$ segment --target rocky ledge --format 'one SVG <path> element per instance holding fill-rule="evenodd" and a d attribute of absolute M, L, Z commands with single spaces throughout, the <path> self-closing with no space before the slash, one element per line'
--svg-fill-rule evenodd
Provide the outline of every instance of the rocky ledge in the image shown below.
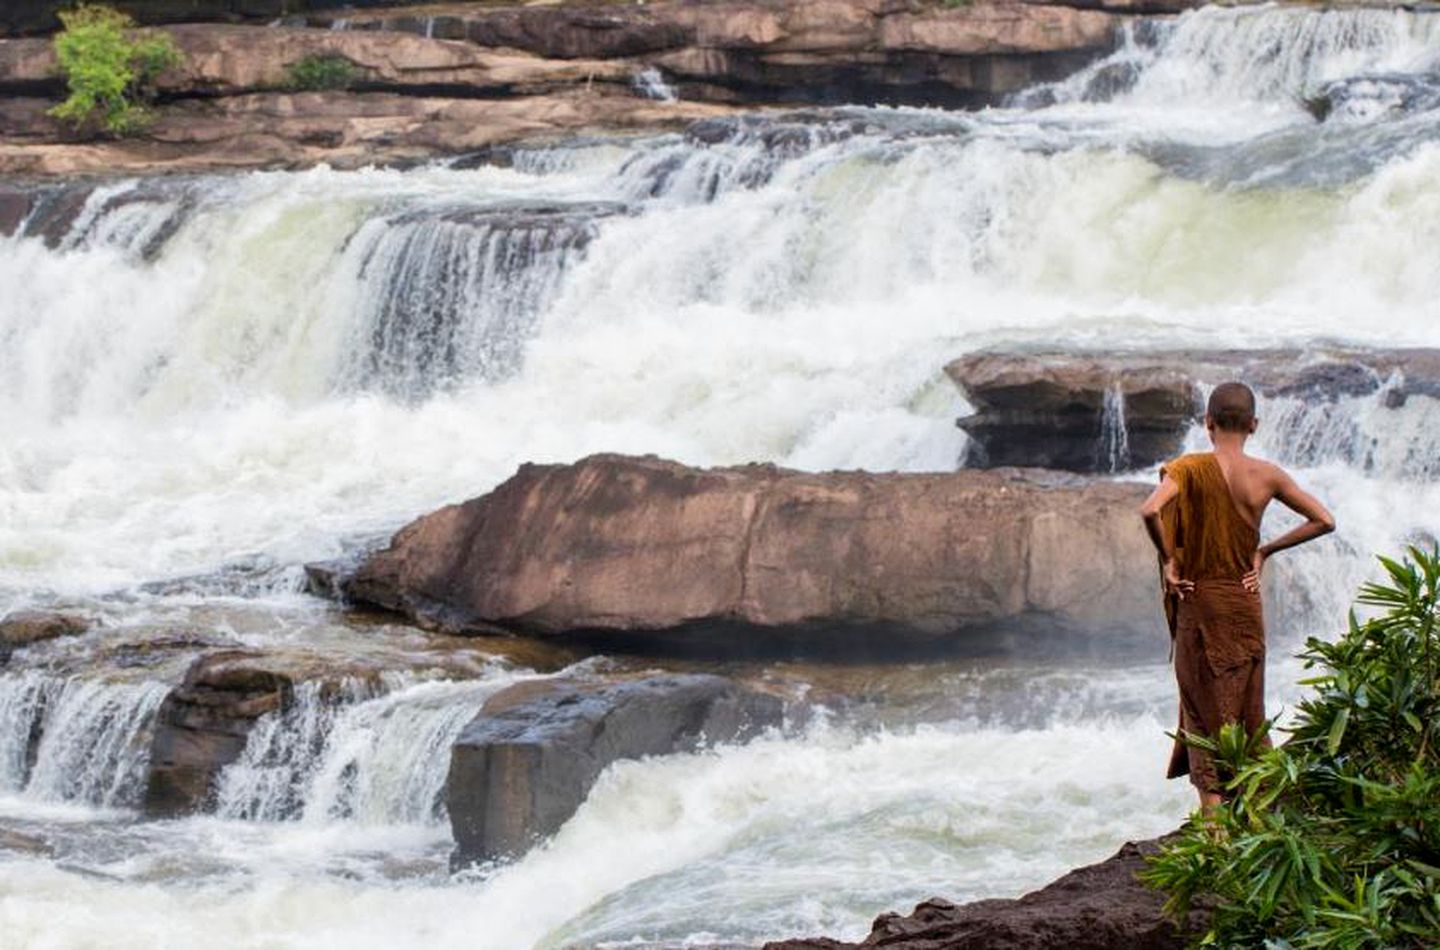
<path fill-rule="evenodd" d="M 408 11 L 300 15 L 285 22 L 299 25 L 187 24 L 168 28 L 186 55 L 185 65 L 162 77 L 155 124 L 143 135 L 123 142 L 80 138 L 45 114 L 63 92 L 50 43 L 44 37 L 0 39 L 0 175 L 56 176 L 221 168 L 394 163 L 463 152 L 495 143 L 606 130 L 667 129 L 746 105 L 790 103 L 887 103 L 967 107 L 988 104 L 1037 81 L 1061 77 L 1111 49 L 1125 18 L 1148 6 L 1078 0 L 1074 5 L 988 0 L 953 7 L 895 0 L 747 0 L 743 2 L 674 1 L 648 4 L 521 6 L 458 3 L 428 9 L 420 18 Z M 352 74 L 348 89 L 298 94 L 291 87 L 289 68 L 313 56 L 344 60 Z"/>
<path fill-rule="evenodd" d="M 1109 650 L 1142 643 L 1161 649 L 1153 556 L 1134 516 L 1144 485 L 1092 482 L 1040 472 L 958 472 L 951 474 L 802 473 L 765 465 L 700 470 L 653 457 L 600 455 L 569 465 L 528 465 L 487 495 L 425 515 L 396 534 L 388 548 L 369 557 L 340 587 L 354 601 L 404 613 L 423 625 L 458 632 L 508 631 L 578 640 L 617 650 L 633 647 L 726 653 L 893 649 L 915 646 L 984 651 L 1018 647 L 1085 647 L 1087 635 L 1102 635 Z"/>
<path fill-rule="evenodd" d="M 578 809 L 603 770 L 617 760 L 690 751 L 706 744 L 748 740 L 762 729 L 780 724 L 783 710 L 780 698 L 742 687 L 722 676 L 692 674 L 550 679 L 520 683 L 493 695 L 453 744 L 445 794 L 456 845 L 452 863 L 456 867 L 518 855 L 559 829 Z"/>
<path fill-rule="evenodd" d="M 970 354 L 947 365 L 947 373 L 962 390 L 976 412 L 957 421 L 972 439 L 967 464 L 974 466 L 1038 466 L 1084 472 L 1146 468 L 1178 453 L 1191 426 L 1203 415 L 1206 387 L 1234 378 L 1249 383 L 1264 400 L 1288 400 L 1303 406 L 1328 406 L 1343 398 L 1377 397 L 1381 411 L 1402 409 L 1413 396 L 1440 400 L 1440 349 L 1317 348 L 1302 350 L 1236 350 L 1086 353 L 1082 352 L 992 351 Z"/>
<path fill-rule="evenodd" d="M 1184 933 L 1197 933 L 1204 925 L 1203 911 L 1193 911 L 1184 932 L 1162 912 L 1163 896 L 1141 885 L 1134 875 L 1145 866 L 1145 857 L 1158 849 L 1158 840 L 1125 844 L 1116 855 L 1100 863 L 1073 871 L 1042 889 L 1015 900 L 993 899 L 958 905 L 936 897 L 922 903 L 908 916 L 889 912 L 875 920 L 871 934 L 858 944 L 826 938 L 795 939 L 766 944 L 766 950 L 844 950 L 882 947 L 891 950 L 1181 950 L 1186 944 Z"/>

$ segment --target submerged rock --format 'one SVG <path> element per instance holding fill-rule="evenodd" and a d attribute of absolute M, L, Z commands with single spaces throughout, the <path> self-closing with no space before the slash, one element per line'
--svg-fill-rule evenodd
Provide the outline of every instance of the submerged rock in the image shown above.
<path fill-rule="evenodd" d="M 766 950 L 834 950 L 884 947 L 890 950 L 1181 950 L 1186 944 L 1183 934 L 1163 911 L 1164 895 L 1141 884 L 1134 876 L 1145 867 L 1145 857 L 1158 849 L 1157 841 L 1128 843 L 1108 860 L 1075 870 L 1042 889 L 1014 900 L 994 899 L 958 905 L 936 897 L 919 904 L 909 916 L 888 912 L 875 920 L 870 936 L 855 944 L 824 938 L 788 940 L 766 944 Z M 1191 933 L 1203 928 L 1203 911 L 1193 911 L 1187 926 Z"/>
<path fill-rule="evenodd" d="M 694 750 L 704 744 L 747 739 L 763 728 L 780 724 L 783 703 L 774 696 L 747 690 L 722 677 L 710 675 L 663 675 L 592 681 L 553 679 L 520 683 L 492 696 L 454 744 L 445 795 L 456 844 L 453 866 L 519 855 L 537 841 L 555 832 L 576 811 L 603 770 L 616 760 Z"/>
<path fill-rule="evenodd" d="M 1031 352 L 978 352 L 950 363 L 946 370 L 976 410 L 957 422 L 973 440 L 967 464 L 977 467 L 1028 465 L 1082 472 L 1119 471 L 1149 467 L 1179 453 L 1188 430 L 1203 414 L 1206 387 L 1231 379 L 1248 382 L 1261 396 L 1322 403 L 1384 391 L 1386 407 L 1397 408 L 1413 395 L 1440 396 L 1440 349 L 1379 350 L 1327 348 L 1303 350 L 1176 351 L 1139 353 Z"/>
<path fill-rule="evenodd" d="M 376 668 L 338 666 L 332 658 L 315 654 L 264 654 L 246 650 L 229 650 L 200 656 L 187 671 L 183 683 L 165 698 L 155 720 L 144 809 L 148 815 L 166 817 L 202 811 L 211 806 L 219 774 L 242 755 L 251 729 L 262 715 L 282 709 L 293 697 L 295 686 L 303 680 L 321 680 L 338 691 L 346 677 L 377 678 Z"/>
<path fill-rule="evenodd" d="M 1081 634 L 1101 634 L 1109 644 L 1159 639 L 1153 556 L 1135 515 L 1144 485 L 1093 483 L 1041 473 L 964 471 L 951 474 L 800 473 L 765 465 L 700 470 L 653 457 L 598 455 L 571 465 L 526 465 L 490 494 L 428 514 L 402 529 L 387 548 L 369 557 L 344 589 L 356 601 L 403 612 L 425 625 L 461 632 L 500 629 L 585 640 L 608 648 L 758 652 L 832 651 L 882 645 L 887 654 L 907 645 L 986 650 L 1046 643 L 1074 646 Z"/>

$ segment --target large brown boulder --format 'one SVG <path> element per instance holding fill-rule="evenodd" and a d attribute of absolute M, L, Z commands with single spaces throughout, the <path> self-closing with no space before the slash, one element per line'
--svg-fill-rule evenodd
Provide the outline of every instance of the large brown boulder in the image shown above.
<path fill-rule="evenodd" d="M 1134 511 L 1146 489 L 1139 485 L 1085 482 L 1041 473 L 964 471 L 951 474 L 800 473 L 765 465 L 700 470 L 660 459 L 600 455 L 569 465 L 527 465 L 491 493 L 426 515 L 403 529 L 342 586 L 351 599 L 406 613 L 424 624 L 465 632 L 498 628 L 540 634 L 579 634 L 615 646 L 638 640 L 675 645 L 720 644 L 739 649 L 804 644 L 824 649 L 866 642 L 995 645 L 986 635 L 1054 641 L 1085 632 L 1151 640 L 1159 627 L 1153 557 Z"/>
<path fill-rule="evenodd" d="M 1299 349 L 1084 353 L 1080 352 L 978 352 L 954 361 L 945 369 L 976 410 L 958 423 L 973 439 L 967 463 L 973 466 L 1039 466 L 1085 472 L 1145 468 L 1179 453 L 1187 431 L 1202 416 L 1205 387 L 1234 378 L 1250 384 L 1264 397 L 1321 403 L 1384 392 L 1384 406 L 1397 409 L 1413 396 L 1440 397 L 1440 349 L 1321 348 Z"/>
<path fill-rule="evenodd" d="M 1145 856 L 1156 852 L 1159 842 L 1126 843 L 1115 856 L 1099 863 L 1075 870 L 1042 889 L 1014 900 L 983 900 L 959 906 L 935 897 L 918 905 L 910 915 L 884 914 L 875 921 L 870 936 L 854 944 L 826 938 L 798 939 L 768 943 L 765 950 L 842 950 L 885 947 L 889 950 L 1181 950 L 1186 944 L 1185 936 L 1163 911 L 1164 895 L 1142 885 L 1134 875 L 1145 867 Z M 1203 911 L 1195 910 L 1187 921 L 1187 933 L 1200 932 L 1205 920 Z"/>
<path fill-rule="evenodd" d="M 86 619 L 74 614 L 57 611 L 24 610 L 0 617 L 0 665 L 5 665 L 13 651 L 43 641 L 82 634 L 91 626 Z"/>
<path fill-rule="evenodd" d="M 568 678 L 533 681 L 514 685 L 491 697 L 454 743 L 445 794 L 456 845 L 452 864 L 458 867 L 481 861 L 517 856 L 537 841 L 555 832 L 579 807 L 603 769 L 617 760 L 694 750 L 703 743 L 722 743 L 749 738 L 761 729 L 781 723 L 782 703 L 778 698 L 743 688 L 721 676 L 691 674 L 638 676 L 587 681 Z"/>

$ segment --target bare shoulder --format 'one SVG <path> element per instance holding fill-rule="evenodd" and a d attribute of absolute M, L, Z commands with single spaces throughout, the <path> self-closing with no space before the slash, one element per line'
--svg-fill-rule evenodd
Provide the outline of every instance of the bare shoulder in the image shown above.
<path fill-rule="evenodd" d="M 1276 463 L 1260 459 L 1254 459 L 1255 466 L 1252 470 L 1258 480 L 1268 488 L 1272 494 L 1279 494 L 1286 488 L 1294 484 L 1292 476 L 1282 467 Z"/>

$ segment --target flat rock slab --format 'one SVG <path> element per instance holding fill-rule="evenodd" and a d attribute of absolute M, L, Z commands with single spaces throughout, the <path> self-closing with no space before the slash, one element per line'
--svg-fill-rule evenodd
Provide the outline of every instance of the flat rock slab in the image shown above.
<path fill-rule="evenodd" d="M 1161 642 L 1154 557 L 1135 514 L 1146 486 L 1015 471 L 937 474 L 801 473 L 764 464 L 703 470 L 651 457 L 600 455 L 569 465 L 527 465 L 489 494 L 427 514 L 403 529 L 341 586 L 353 600 L 405 613 L 423 625 L 459 632 L 510 631 L 569 638 L 612 649 L 634 646 L 674 651 L 703 645 L 729 653 L 818 651 L 878 644 L 959 648 L 967 643 L 1014 646 L 1047 638 L 1074 645 L 1094 633 L 1110 644 L 1141 638 Z"/>
<path fill-rule="evenodd" d="M 978 352 L 954 361 L 945 369 L 976 410 L 957 422 L 973 440 L 967 463 L 977 467 L 1027 465 L 1086 472 L 1147 468 L 1179 453 L 1189 427 L 1203 415 L 1206 387 L 1235 378 L 1249 384 L 1265 397 L 1321 402 L 1384 392 L 1384 406 L 1397 409 L 1413 396 L 1440 398 L 1440 349 L 1400 349 L 1317 348 L 1304 350 L 1229 350 L 1132 353 L 1040 352 Z"/>
<path fill-rule="evenodd" d="M 90 622 L 76 614 L 54 611 L 25 610 L 16 612 L 0 618 L 0 667 L 7 663 L 13 651 L 42 641 L 83 634 L 89 629 Z"/>
<path fill-rule="evenodd" d="M 1164 895 L 1141 884 L 1134 876 L 1145 867 L 1145 856 L 1157 851 L 1158 841 L 1126 843 L 1115 856 L 1099 863 L 1075 870 L 1042 889 L 1015 900 L 983 900 L 960 906 L 936 897 L 922 903 L 909 915 L 890 913 L 877 918 L 867 939 L 853 944 L 827 938 L 796 939 L 766 944 L 766 950 L 843 950 L 884 947 L 893 950 L 1180 950 L 1187 944 L 1181 932 L 1163 912 Z M 1204 913 L 1195 910 L 1187 924 L 1193 934 L 1204 926 Z"/>
<path fill-rule="evenodd" d="M 704 744 L 742 740 L 782 721 L 781 699 L 744 688 L 723 677 L 697 674 L 631 677 L 593 682 L 564 678 L 521 683 L 494 694 L 454 743 L 445 794 L 457 848 L 452 863 L 457 866 L 520 855 L 536 842 L 554 833 L 575 813 L 604 769 L 614 761 L 693 750 Z"/>

